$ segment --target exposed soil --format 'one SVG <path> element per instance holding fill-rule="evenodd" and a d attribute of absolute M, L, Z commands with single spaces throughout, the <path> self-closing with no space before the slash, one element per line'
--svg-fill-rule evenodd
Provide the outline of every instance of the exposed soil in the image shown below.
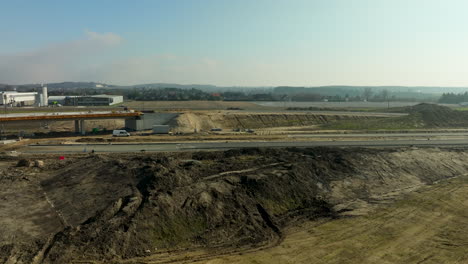
<path fill-rule="evenodd" d="M 302 126 L 319 125 L 342 120 L 354 122 L 371 119 L 376 119 L 375 117 L 363 115 L 322 114 L 302 113 L 266 113 L 244 112 L 234 112 L 224 111 L 210 112 L 192 111 L 190 112 L 184 112 L 171 123 L 174 132 L 190 133 L 196 131 L 209 131 L 213 128 L 232 129 L 253 129 L 262 128 L 283 127 Z"/>
<path fill-rule="evenodd" d="M 468 124 L 468 113 L 463 111 L 456 111 L 451 108 L 434 104 L 419 104 L 417 105 L 403 108 L 405 109 L 403 110 L 411 115 L 419 116 L 422 122 L 424 127 L 436 128 L 441 127 L 466 127 Z"/>
<path fill-rule="evenodd" d="M 207 254 L 187 258 L 187 252 L 200 249 L 218 254 L 229 254 L 269 247 L 283 241 L 286 228 L 306 220 L 323 222 L 352 215 L 364 215 L 378 204 L 391 202 L 402 195 L 426 185 L 467 173 L 468 169 L 468 152 L 462 149 L 413 149 L 310 148 L 306 149 L 248 149 L 219 152 L 93 155 L 66 156 L 62 161 L 56 155 L 19 157 L 3 155 L 0 161 L 0 263 L 138 263 L 187 262 L 210 259 L 213 255 Z"/>
<path fill-rule="evenodd" d="M 460 176 L 431 185 L 425 186 L 400 198 L 396 202 L 380 204 L 373 210 L 367 214 L 356 217 L 345 217 L 334 219 L 330 221 L 309 221 L 301 223 L 284 231 L 285 237 L 281 244 L 262 250 L 247 252 L 240 254 L 219 255 L 197 263 L 222 264 L 238 264 L 245 263 L 272 264 L 292 263 L 305 264 L 311 263 L 322 264 L 361 263 L 365 264 L 386 263 L 467 263 L 468 257 L 466 246 L 468 242 L 468 230 L 465 225 L 468 217 L 468 175 Z M 159 263 L 156 257 L 153 262 L 148 258 L 144 263 Z"/>

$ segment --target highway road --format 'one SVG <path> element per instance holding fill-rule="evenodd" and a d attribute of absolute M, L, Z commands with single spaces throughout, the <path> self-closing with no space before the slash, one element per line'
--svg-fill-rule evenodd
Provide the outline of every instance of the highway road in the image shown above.
<path fill-rule="evenodd" d="M 344 116 L 359 116 L 382 117 L 394 117 L 405 116 L 409 113 L 398 113 L 376 112 L 343 111 L 317 110 L 303 110 L 279 111 L 276 109 L 261 109 L 259 110 L 225 110 L 225 112 L 234 113 L 257 114 L 279 114 L 286 115 L 299 114 L 322 115 L 330 115 L 337 116 L 335 115 Z"/>
<path fill-rule="evenodd" d="M 360 133 L 338 134 L 325 134 L 327 133 L 319 134 L 291 134 L 287 137 L 294 138 L 356 138 L 363 137 L 361 138 L 380 137 L 386 137 L 384 138 L 393 137 L 418 137 L 422 138 L 427 137 L 468 137 L 468 132 L 432 132 L 428 133 L 418 132 L 412 132 L 408 133 Z"/>
<path fill-rule="evenodd" d="M 375 147 L 408 146 L 468 146 L 468 139 L 422 140 L 410 139 L 412 140 L 381 140 L 377 141 L 373 140 L 359 141 L 288 141 L 280 142 L 276 141 L 234 142 L 202 142 L 168 143 L 116 144 L 71 144 L 49 145 L 30 145 L 19 149 L 18 151 L 24 153 L 85 153 L 93 150 L 97 153 L 110 152 L 161 152 L 184 151 L 213 150 L 221 150 L 241 148 L 262 147 L 280 148 L 281 147 L 313 147 L 322 146 L 333 147 Z"/>

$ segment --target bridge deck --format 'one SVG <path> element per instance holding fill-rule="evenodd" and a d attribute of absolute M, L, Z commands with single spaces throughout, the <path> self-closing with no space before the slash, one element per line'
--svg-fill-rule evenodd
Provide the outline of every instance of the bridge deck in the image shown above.
<path fill-rule="evenodd" d="M 90 111 L 88 112 L 61 112 L 45 113 L 41 112 L 31 113 L 2 114 L 0 114 L 0 122 L 17 121 L 44 120 L 77 120 L 100 119 L 113 119 L 137 117 L 143 114 L 141 112 L 121 111 Z"/>

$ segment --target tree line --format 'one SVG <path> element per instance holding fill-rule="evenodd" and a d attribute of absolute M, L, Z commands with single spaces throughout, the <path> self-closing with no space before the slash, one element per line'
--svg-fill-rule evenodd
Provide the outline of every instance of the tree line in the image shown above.
<path fill-rule="evenodd" d="M 140 101 L 175 101 L 196 100 L 217 101 L 221 100 L 226 101 L 311 101 L 331 101 L 335 102 L 356 101 L 371 101 L 375 102 L 398 101 L 418 101 L 422 98 L 416 98 L 409 94 L 405 96 L 400 93 L 394 93 L 387 89 L 375 90 L 369 87 L 362 89 L 359 93 L 355 92 L 351 93 L 338 92 L 334 95 L 330 94 L 324 94 L 314 90 L 300 89 L 291 93 L 286 93 L 287 89 L 266 91 L 268 90 L 232 91 L 206 91 L 195 88 L 165 88 L 143 87 L 121 88 L 114 87 L 94 88 L 78 88 L 70 88 L 66 89 L 60 88 L 49 88 L 49 95 L 80 95 L 82 96 L 103 94 L 122 95 L 126 99 Z M 448 94 L 444 94 L 440 101 L 449 103 L 455 101 L 455 103 L 467 100 L 449 100 L 446 98 L 459 97 L 461 95 Z"/>
<path fill-rule="evenodd" d="M 468 92 L 463 92 L 465 93 L 454 94 L 456 93 L 444 93 L 439 100 L 439 103 L 456 104 L 464 102 L 468 102 Z"/>

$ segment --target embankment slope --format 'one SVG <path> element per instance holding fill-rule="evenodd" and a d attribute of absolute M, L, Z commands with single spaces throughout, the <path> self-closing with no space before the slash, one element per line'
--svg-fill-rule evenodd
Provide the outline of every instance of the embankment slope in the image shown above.
<path fill-rule="evenodd" d="M 15 167 L 18 158 L 4 158 L 0 180 L 1 213 L 0 224 L 3 236 L 0 242 L 0 261 L 8 263 L 68 263 L 79 260 L 100 263 L 119 263 L 138 258 L 139 263 L 157 263 L 158 259 L 181 262 L 176 251 L 168 256 L 167 250 L 205 249 L 220 252 L 234 252 L 279 243 L 284 237 L 284 228 L 299 219 L 335 219 L 345 215 L 363 215 L 376 204 L 385 203 L 423 186 L 468 173 L 468 151 L 457 149 L 366 149 L 310 148 L 306 149 L 250 149 L 219 152 L 100 155 L 80 155 L 60 161 L 55 156 L 43 157 L 44 167 Z M 30 206 L 41 205 L 42 210 L 29 214 L 19 209 L 26 205 Z M 29 199 L 16 200 L 27 193 Z M 202 255 L 198 260 L 211 257 Z"/>
<path fill-rule="evenodd" d="M 262 128 L 283 127 L 304 126 L 319 125 L 337 121 L 346 120 L 350 122 L 357 122 L 370 119 L 374 119 L 377 117 L 369 116 L 362 114 L 357 115 L 347 114 L 323 114 L 301 113 L 258 113 L 252 112 L 248 113 L 238 112 L 229 112 L 220 111 L 216 112 L 185 112 L 180 114 L 171 124 L 174 130 L 178 132 L 193 132 L 194 130 L 201 131 L 203 130 L 208 131 L 213 128 L 232 129 L 236 128 L 243 129 L 255 129 Z"/>

